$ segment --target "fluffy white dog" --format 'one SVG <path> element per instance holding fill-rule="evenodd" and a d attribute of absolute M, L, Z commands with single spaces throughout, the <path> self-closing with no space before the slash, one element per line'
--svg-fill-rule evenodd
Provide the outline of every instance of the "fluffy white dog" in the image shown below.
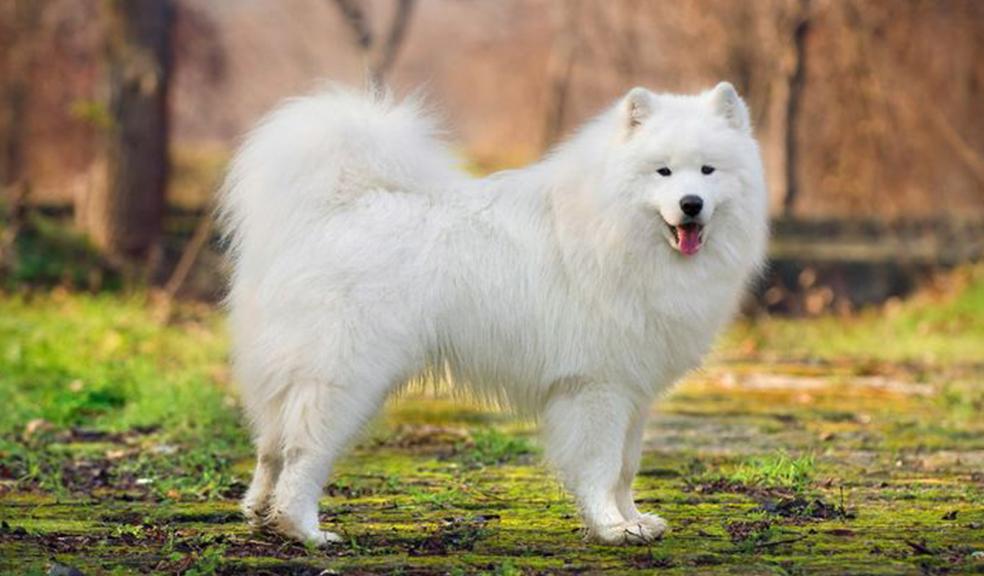
<path fill-rule="evenodd" d="M 475 180 L 456 168 L 456 159 L 436 135 L 435 125 L 415 99 L 399 103 L 336 89 L 285 102 L 250 134 L 234 161 L 219 206 L 236 264 L 229 298 L 235 370 L 258 449 L 256 470 L 242 507 L 251 521 L 300 540 L 325 544 L 340 538 L 319 528 L 318 500 L 335 460 L 393 390 L 418 377 L 440 378 L 540 420 L 546 454 L 575 498 L 591 536 L 604 543 L 646 542 L 660 537 L 668 526 L 662 518 L 637 510 L 630 487 L 639 465 L 643 427 L 651 400 L 696 365 L 734 312 L 746 284 L 762 263 L 767 240 L 767 200 L 759 151 L 751 130 L 747 108 L 730 84 L 693 96 L 657 94 L 637 87 L 542 161 L 526 168 Z"/>

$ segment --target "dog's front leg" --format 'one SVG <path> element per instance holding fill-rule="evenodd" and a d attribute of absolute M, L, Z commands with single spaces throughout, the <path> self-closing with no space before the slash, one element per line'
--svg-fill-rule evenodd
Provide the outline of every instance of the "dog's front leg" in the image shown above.
<path fill-rule="evenodd" d="M 545 408 L 543 416 L 543 432 L 548 460 L 556 467 L 568 489 L 573 493 L 590 534 L 596 540 L 610 544 L 644 543 L 659 538 L 665 530 L 665 524 L 657 525 L 640 516 L 627 518 L 620 509 L 620 492 L 624 490 L 623 459 L 632 428 L 639 411 L 632 401 L 611 387 L 600 384 L 589 383 L 565 387 L 552 395 Z M 634 451 L 638 446 L 628 446 Z"/>
<path fill-rule="evenodd" d="M 666 531 L 667 525 L 664 519 L 654 514 L 642 513 L 637 509 L 632 492 L 632 484 L 639 469 L 642 447 L 642 440 L 648 406 L 648 401 L 632 418 L 627 431 L 625 444 L 623 448 L 623 455 L 620 479 L 616 492 L 616 499 L 619 509 L 626 520 L 635 520 L 647 526 L 650 533 L 661 534 Z"/>

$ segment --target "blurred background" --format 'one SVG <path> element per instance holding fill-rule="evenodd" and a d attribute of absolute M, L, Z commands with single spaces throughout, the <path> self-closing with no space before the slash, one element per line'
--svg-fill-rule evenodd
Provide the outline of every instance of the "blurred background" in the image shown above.
<path fill-rule="evenodd" d="M 0 507 L 0 574 L 154 573 L 193 574 L 292 573 L 629 573 L 676 567 L 677 573 L 970 573 L 984 567 L 984 263 L 984 0 L 0 0 Z M 211 217 L 213 197 L 239 139 L 279 100 L 314 89 L 328 79 L 357 86 L 384 81 L 399 97 L 422 87 L 446 119 L 463 166 L 477 175 L 526 164 L 637 84 L 658 91 L 695 92 L 729 79 L 747 99 L 765 158 L 773 221 L 769 268 L 705 364 L 652 409 L 636 491 L 647 510 L 657 509 L 674 527 L 669 538 L 646 551 L 590 546 L 577 533 L 576 509 L 543 467 L 531 425 L 439 390 L 412 391 L 394 400 L 335 471 L 322 503 L 325 521 L 352 540 L 321 554 L 249 532 L 236 509 L 251 472 L 253 453 L 228 366 L 228 336 L 220 306 L 229 268 Z"/>
<path fill-rule="evenodd" d="M 205 213 L 238 138 L 280 99 L 313 89 L 326 79 L 360 86 L 370 77 L 387 83 L 399 96 L 423 86 L 436 106 L 444 110 L 464 163 L 477 174 L 525 164 L 636 84 L 660 91 L 699 91 L 725 78 L 736 85 L 749 103 L 766 162 L 775 226 L 772 269 L 751 309 L 794 314 L 844 313 L 914 291 L 935 270 L 980 258 L 984 208 L 984 4 L 973 0 L 907 1 L 793 0 L 664 2 L 641 0 L 171 0 L 109 3 L 92 0 L 4 0 L 0 5 L 0 175 L 7 213 L 2 265 L 19 281 L 96 289 L 119 283 L 119 273 L 196 298 L 215 299 L 223 282 Z M 39 238 L 28 212 L 37 212 L 86 236 L 99 254 L 80 259 L 64 238 Z"/>

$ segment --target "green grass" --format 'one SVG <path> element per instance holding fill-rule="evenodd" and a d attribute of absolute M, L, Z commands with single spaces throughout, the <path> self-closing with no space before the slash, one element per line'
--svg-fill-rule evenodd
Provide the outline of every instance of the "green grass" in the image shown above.
<path fill-rule="evenodd" d="M 810 455 L 792 457 L 781 451 L 773 454 L 750 458 L 711 473 L 705 473 L 703 481 L 722 481 L 750 488 L 784 489 L 799 493 L 807 491 L 814 479 L 815 473 L 814 457 Z"/>
<path fill-rule="evenodd" d="M 461 445 L 459 451 L 459 458 L 468 465 L 475 466 L 489 466 L 518 461 L 525 456 L 530 456 L 538 452 L 527 438 L 504 433 L 494 428 L 482 428 L 473 430 L 470 435 L 470 443 Z"/>
<path fill-rule="evenodd" d="M 722 346 L 724 350 L 753 349 L 766 356 L 783 357 L 909 362 L 935 364 L 984 362 L 984 264 L 957 271 L 953 281 L 962 285 L 952 293 L 933 297 L 925 295 L 893 307 L 868 309 L 849 317 L 827 316 L 809 319 L 772 318 L 740 323 L 726 335 Z"/>
<path fill-rule="evenodd" d="M 82 429 L 113 433 L 141 432 L 137 441 L 149 444 L 133 459 L 124 459 L 115 473 L 146 478 L 160 494 L 188 491 L 206 495 L 221 492 L 233 481 L 228 471 L 230 459 L 248 452 L 233 395 L 227 387 L 226 344 L 219 315 L 207 310 L 190 316 L 173 326 L 160 325 L 153 309 L 143 298 L 52 293 L 0 297 L 0 406 L 0 450 L 12 463 L 19 480 L 57 490 L 64 482 L 60 469 L 71 454 L 61 449 L 69 430 Z"/>
<path fill-rule="evenodd" d="M 162 326 L 155 318 L 155 311 L 141 298 L 56 294 L 0 297 L 0 402 L 5 408 L 0 414 L 0 433 L 13 433 L 32 419 L 41 418 L 60 428 L 83 425 L 117 432 L 135 427 L 162 427 L 176 434 L 196 435 L 200 429 L 221 430 L 230 427 L 237 417 L 227 385 L 226 344 L 219 315 L 207 311 L 173 326 Z"/>
<path fill-rule="evenodd" d="M 736 327 L 724 339 L 719 359 L 662 401 L 651 425 L 637 491 L 642 509 L 663 513 L 674 529 L 666 539 L 647 548 L 615 549 L 583 542 L 574 505 L 540 462 L 527 425 L 440 397 L 407 395 L 389 407 L 371 437 L 339 462 L 323 502 L 323 522 L 346 535 L 348 542 L 324 553 L 249 532 L 238 515 L 235 502 L 249 476 L 251 455 L 227 369 L 227 340 L 219 311 L 179 305 L 174 323 L 163 324 L 144 296 L 75 294 L 58 291 L 0 295 L 0 520 L 0 573 L 43 573 L 53 559 L 92 574 L 131 572 L 195 573 L 296 572 L 422 573 L 505 574 L 602 572 L 617 573 L 839 573 L 849 567 L 859 573 L 963 572 L 984 570 L 975 553 L 984 551 L 977 532 L 984 519 L 979 473 L 984 393 L 980 376 L 984 282 L 979 268 L 963 271 L 962 288 L 939 298 L 919 297 L 884 315 L 872 310 L 853 318 L 769 319 Z M 783 387 L 741 386 L 764 373 L 778 376 Z M 789 361 L 814 358 L 837 360 L 836 366 Z"/>

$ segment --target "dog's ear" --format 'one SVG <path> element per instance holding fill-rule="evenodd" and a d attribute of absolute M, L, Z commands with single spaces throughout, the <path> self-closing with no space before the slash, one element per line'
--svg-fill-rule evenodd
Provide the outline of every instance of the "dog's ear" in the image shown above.
<path fill-rule="evenodd" d="M 710 101 L 715 112 L 725 118 L 731 127 L 746 133 L 751 129 L 749 113 L 746 105 L 731 83 L 723 81 L 710 91 Z"/>
<path fill-rule="evenodd" d="M 639 126 L 640 126 L 652 115 L 655 107 L 655 100 L 652 93 L 646 89 L 641 87 L 635 87 L 630 90 L 624 98 L 621 107 L 622 123 L 626 137 L 631 136 Z"/>

